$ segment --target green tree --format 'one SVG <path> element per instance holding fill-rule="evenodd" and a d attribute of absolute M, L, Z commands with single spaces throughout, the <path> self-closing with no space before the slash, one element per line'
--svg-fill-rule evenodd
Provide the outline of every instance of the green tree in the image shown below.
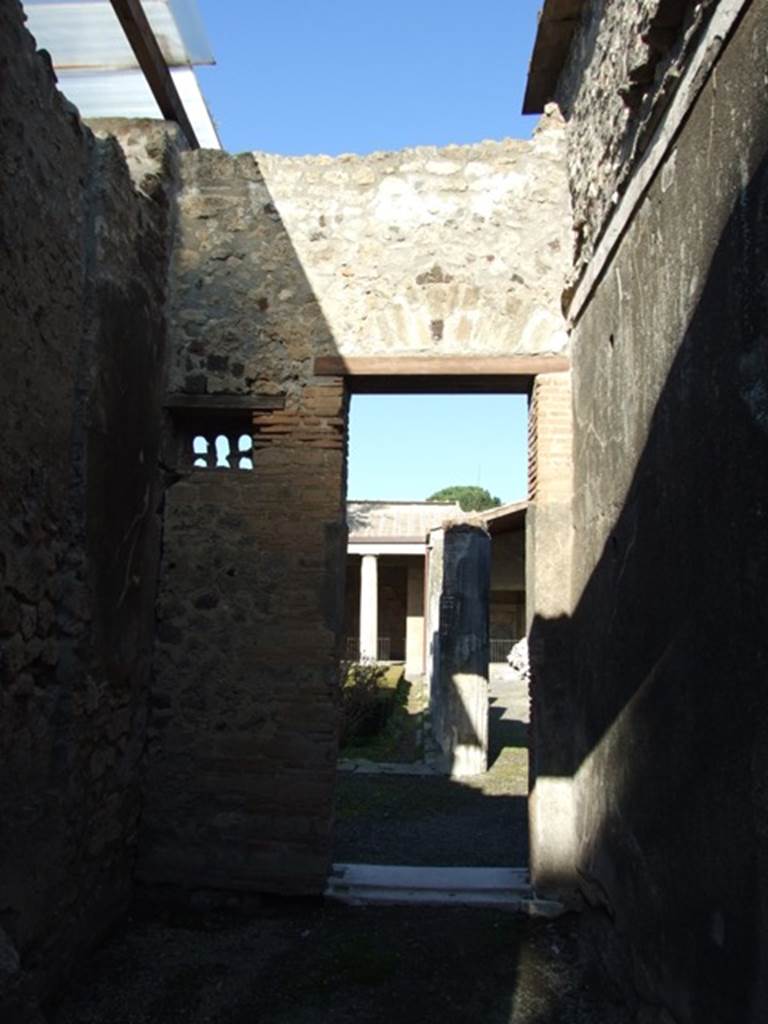
<path fill-rule="evenodd" d="M 452 485 L 444 488 L 428 497 L 427 501 L 456 501 L 464 511 L 480 511 L 499 506 L 501 502 L 499 498 L 491 495 L 487 489 L 478 486 L 462 485 Z"/>

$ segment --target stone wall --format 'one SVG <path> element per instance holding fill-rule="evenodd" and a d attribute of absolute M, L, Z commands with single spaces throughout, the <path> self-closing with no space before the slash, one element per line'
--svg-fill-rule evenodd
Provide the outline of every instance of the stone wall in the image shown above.
<path fill-rule="evenodd" d="M 0 388 L 3 445 L 0 460 L 0 759 L 0 1018 L 10 1022 L 34 1013 L 34 993 L 45 994 L 123 909 L 129 896 L 139 807 L 139 766 L 144 740 L 159 529 L 156 515 L 160 390 L 164 353 L 164 291 L 171 154 L 163 128 L 142 126 L 145 165 L 154 171 L 133 183 L 116 141 L 94 137 L 55 89 L 51 71 L 23 27 L 19 3 L 0 4 L 0 170 L 3 182 L 0 221 L 0 333 L 3 361 Z"/>
<path fill-rule="evenodd" d="M 336 158 L 198 154 L 186 159 L 182 205 L 185 221 L 177 259 L 179 291 L 185 296 L 175 315 L 175 388 L 245 391 L 277 387 L 275 380 L 288 377 L 281 360 L 305 377 L 314 356 L 470 355 L 544 354 L 561 351 L 566 343 L 559 296 L 571 253 L 562 125 L 555 113 L 546 115 L 531 143 L 517 140 Z M 225 278 L 238 303 L 231 307 L 211 297 L 210 284 Z"/>
<path fill-rule="evenodd" d="M 178 407 L 194 400 L 199 416 L 210 417 L 217 398 L 284 402 L 259 420 L 253 472 L 190 471 L 188 450 L 177 464 L 180 479 L 167 496 L 160 629 L 147 818 L 140 872 L 147 883 L 317 892 L 328 864 L 334 761 L 336 754 L 334 661 L 342 629 L 346 399 L 338 381 L 314 379 L 314 359 L 322 355 L 477 354 L 552 353 L 566 344 L 558 295 L 570 253 L 562 123 L 550 112 L 532 142 L 506 142 L 331 159 L 202 152 L 184 154 L 169 315 L 172 345 L 170 388 Z M 195 419 L 190 412 L 174 428 L 183 436 Z"/>
<path fill-rule="evenodd" d="M 210 152 L 184 154 L 170 312 L 174 345 L 172 383 L 175 400 L 203 402 L 174 416 L 176 480 L 166 497 L 158 639 L 148 773 L 148 796 L 138 873 L 145 884 L 200 889 L 321 892 L 328 869 L 337 742 L 337 661 L 342 638 L 345 526 L 346 393 L 339 379 L 312 380 L 312 356 L 330 331 L 253 157 Z M 253 469 L 193 469 L 189 447 L 198 427 L 217 433 L 218 413 L 204 404 L 222 393 L 275 406 L 247 415 L 241 430 L 254 433 Z"/>
<path fill-rule="evenodd" d="M 764 72 L 768 35 L 768 3 L 753 0 L 720 58 L 573 333 L 575 464 L 573 612 L 538 624 L 543 641 L 572 643 L 568 746 L 551 775 L 573 781 L 577 872 L 600 942 L 646 1005 L 647 1019 L 704 1024 L 730 1020 L 756 1023 L 768 1017 L 768 770 L 768 723 L 765 580 L 768 575 L 768 438 L 766 397 L 768 318 L 768 140 Z"/>
<path fill-rule="evenodd" d="M 588 261 L 608 217 L 624 189 L 679 81 L 681 69 L 718 0 L 641 0 L 633 2 L 607 2 L 603 0 L 586 0 L 582 7 L 581 22 L 571 46 L 570 57 L 560 77 L 557 97 L 569 125 L 567 148 L 572 187 L 573 224 L 576 235 L 576 267 Z"/>

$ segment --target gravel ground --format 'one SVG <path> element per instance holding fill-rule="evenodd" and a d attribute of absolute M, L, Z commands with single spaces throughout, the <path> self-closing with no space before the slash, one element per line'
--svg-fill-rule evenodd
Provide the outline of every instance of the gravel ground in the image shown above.
<path fill-rule="evenodd" d="M 469 1024 L 626 1024 L 629 1019 L 598 977 L 581 961 L 574 917 L 541 922 L 499 911 L 452 908 L 355 908 L 282 904 L 264 909 L 257 918 L 244 921 L 222 916 L 136 916 L 91 958 L 58 1005 L 47 1009 L 48 1024 L 382 1024 Z"/>
<path fill-rule="evenodd" d="M 498 668 L 492 673 L 490 691 L 489 771 L 485 775 L 457 781 L 442 777 L 387 776 L 339 773 L 334 838 L 334 861 L 341 862 L 470 866 L 523 866 L 528 862 L 527 799 L 528 773 L 527 729 L 528 697 L 526 688 L 512 681 L 505 669 Z"/>
<path fill-rule="evenodd" d="M 393 1024 L 629 1024 L 633 1017 L 581 952 L 575 915 L 548 922 L 491 909 L 415 907 L 349 907 L 318 901 L 265 901 L 249 916 L 140 907 L 89 960 L 57 1003 L 46 1008 L 47 1024 Z M 463 785 L 440 779 L 401 777 L 342 777 L 339 848 L 345 859 L 421 863 L 509 864 L 525 862 L 525 785 L 527 750 L 520 746 L 525 701 L 510 694 L 503 714 L 496 712 L 494 764 L 488 775 Z"/>

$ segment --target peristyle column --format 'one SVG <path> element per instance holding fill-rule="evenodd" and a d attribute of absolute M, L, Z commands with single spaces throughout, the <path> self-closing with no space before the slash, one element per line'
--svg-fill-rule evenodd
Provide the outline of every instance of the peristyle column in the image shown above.
<path fill-rule="evenodd" d="M 439 619 L 432 657 L 431 715 L 433 735 L 443 752 L 446 768 L 453 777 L 481 774 L 487 770 L 488 728 L 488 668 L 489 654 L 488 631 L 488 601 L 490 578 L 490 536 L 484 526 L 471 521 L 450 523 L 443 531 L 442 556 L 443 568 L 439 601 Z"/>
<path fill-rule="evenodd" d="M 424 557 L 418 559 L 418 564 L 408 566 L 407 573 L 406 641 L 406 657 L 405 674 L 407 679 L 411 680 L 423 674 L 424 670 Z"/>
<path fill-rule="evenodd" d="M 361 660 L 377 660 L 378 656 L 378 557 L 372 553 L 362 556 L 360 587 L 360 617 L 359 652 Z"/>

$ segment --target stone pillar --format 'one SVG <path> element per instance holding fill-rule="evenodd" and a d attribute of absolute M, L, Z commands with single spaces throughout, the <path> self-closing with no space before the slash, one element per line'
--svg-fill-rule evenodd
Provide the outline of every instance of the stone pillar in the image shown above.
<path fill-rule="evenodd" d="M 575 885 L 575 810 L 568 744 L 572 734 L 570 637 L 573 483 L 571 377 L 569 372 L 539 375 L 535 381 L 531 403 L 529 429 L 529 503 L 526 524 L 526 591 L 531 671 L 530 830 L 530 865 L 533 882 L 539 890 L 567 897 Z"/>
<path fill-rule="evenodd" d="M 488 603 L 490 579 L 490 537 L 485 527 L 469 523 L 447 525 L 443 531 L 442 582 L 439 604 L 439 621 L 433 647 L 431 701 L 433 736 L 442 751 L 446 769 L 455 777 L 480 774 L 487 770 L 488 722 Z"/>
<path fill-rule="evenodd" d="M 362 557 L 361 565 L 359 653 L 360 660 L 378 660 L 378 559 L 376 555 L 368 554 Z"/>
<path fill-rule="evenodd" d="M 443 567 L 444 529 L 440 527 L 429 532 L 425 570 L 426 584 L 425 629 L 426 644 L 425 657 L 425 682 L 428 700 L 432 701 L 432 689 L 439 675 L 439 643 L 440 597 L 442 591 Z"/>
<path fill-rule="evenodd" d="M 424 561 L 420 560 L 418 564 L 408 566 L 407 575 L 406 624 L 406 657 L 405 672 L 406 678 L 410 680 L 424 674 Z"/>

